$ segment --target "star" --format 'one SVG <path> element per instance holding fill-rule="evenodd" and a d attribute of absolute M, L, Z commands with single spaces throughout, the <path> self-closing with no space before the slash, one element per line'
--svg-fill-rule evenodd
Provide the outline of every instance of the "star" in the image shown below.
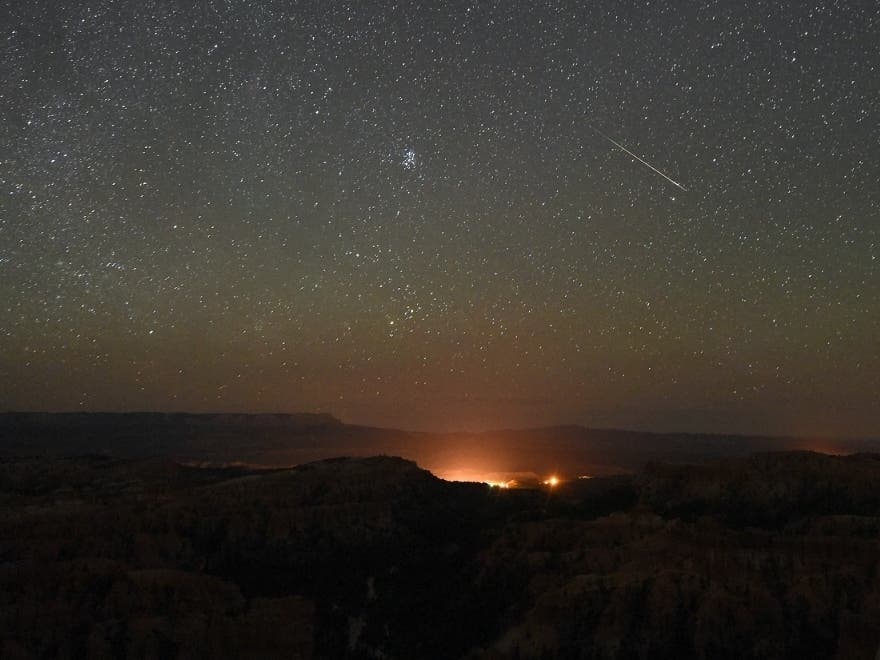
<path fill-rule="evenodd" d="M 412 147 L 408 147 L 403 151 L 401 163 L 404 169 L 409 170 L 414 170 L 417 165 L 417 156 L 416 152 Z"/>

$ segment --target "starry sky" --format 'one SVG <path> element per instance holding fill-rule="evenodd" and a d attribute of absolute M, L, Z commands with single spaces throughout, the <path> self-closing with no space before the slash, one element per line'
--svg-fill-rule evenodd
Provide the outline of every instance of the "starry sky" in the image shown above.
<path fill-rule="evenodd" d="M 547 1 L 416 1 L 131 0 L 9 0 L 0 13 L 0 410 L 329 411 L 349 422 L 417 429 L 479 429 L 567 423 L 636 429 L 879 436 L 880 424 L 880 10 L 874 2 Z"/>

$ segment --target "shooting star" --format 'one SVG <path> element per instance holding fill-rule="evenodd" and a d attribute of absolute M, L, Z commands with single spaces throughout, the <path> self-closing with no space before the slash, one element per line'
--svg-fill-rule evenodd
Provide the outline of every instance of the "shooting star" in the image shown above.
<path fill-rule="evenodd" d="M 605 139 L 643 164 L 664 178 L 668 181 L 687 193 L 687 189 L 682 185 L 628 149 L 601 131 L 592 126 L 590 126 L 593 130 Z"/>

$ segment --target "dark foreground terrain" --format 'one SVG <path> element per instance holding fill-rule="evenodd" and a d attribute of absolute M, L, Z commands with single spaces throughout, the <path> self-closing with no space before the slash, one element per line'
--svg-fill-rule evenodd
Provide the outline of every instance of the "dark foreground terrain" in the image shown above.
<path fill-rule="evenodd" d="M 0 464 L 0 655 L 4 658 L 628 658 L 874 658 L 880 644 L 880 458 L 875 455 L 836 456 L 786 451 L 695 466 L 652 465 L 635 475 L 570 481 L 550 490 L 500 490 L 481 485 L 442 481 L 408 461 L 387 457 L 327 460 L 285 470 L 208 469 L 183 466 L 170 460 L 97 457 L 5 457 Z"/>

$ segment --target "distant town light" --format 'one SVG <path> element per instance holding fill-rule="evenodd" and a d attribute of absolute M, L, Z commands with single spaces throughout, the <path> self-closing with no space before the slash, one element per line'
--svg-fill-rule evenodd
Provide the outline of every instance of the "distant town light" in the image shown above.
<path fill-rule="evenodd" d="M 543 482 L 543 484 L 548 486 L 552 488 L 553 487 L 557 486 L 560 482 L 559 478 L 555 474 Z"/>

